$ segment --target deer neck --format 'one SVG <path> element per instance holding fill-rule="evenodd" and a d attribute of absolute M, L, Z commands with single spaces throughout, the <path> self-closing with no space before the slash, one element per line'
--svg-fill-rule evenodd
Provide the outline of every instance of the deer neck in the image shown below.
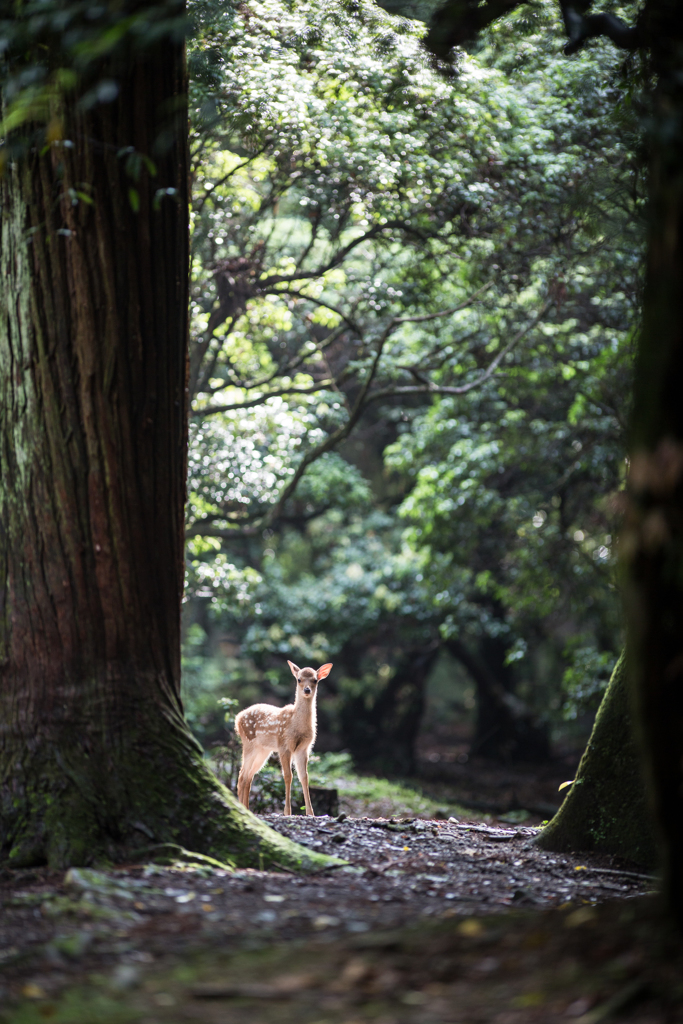
<path fill-rule="evenodd" d="M 316 708 L 317 690 L 310 699 L 306 699 L 297 689 L 294 706 L 293 719 L 304 725 L 310 722 L 315 726 L 316 720 Z"/>

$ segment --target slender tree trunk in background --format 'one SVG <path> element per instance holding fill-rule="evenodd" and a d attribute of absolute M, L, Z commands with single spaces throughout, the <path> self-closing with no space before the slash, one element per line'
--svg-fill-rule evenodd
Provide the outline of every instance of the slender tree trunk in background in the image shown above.
<path fill-rule="evenodd" d="M 56 867 L 126 857 L 136 847 L 169 841 L 237 863 L 301 862 L 302 850 L 284 841 L 246 812 L 204 767 L 201 751 L 184 723 L 180 694 L 180 605 L 183 583 L 183 522 L 186 464 L 186 376 L 188 288 L 188 229 L 184 47 L 165 41 L 116 72 L 121 91 L 115 101 L 85 113 L 72 98 L 60 111 L 69 145 L 58 143 L 9 167 L 0 181 L 1 226 L 0 367 L 0 856 L 16 866 L 46 863 Z"/>
<path fill-rule="evenodd" d="M 359 767 L 393 775 L 410 775 L 415 773 L 415 746 L 423 713 L 426 684 L 431 668 L 438 653 L 438 647 L 404 653 L 387 683 L 377 693 L 363 691 L 353 698 L 344 700 L 340 707 L 339 714 L 342 741 Z M 359 657 L 354 665 L 356 678 L 362 676 Z"/>
<path fill-rule="evenodd" d="M 476 730 L 469 753 L 501 761 L 519 760 L 524 761 L 545 761 L 551 756 L 547 728 L 534 720 L 533 716 L 521 700 L 505 688 L 488 663 L 474 653 L 459 640 L 452 638 L 446 644 L 451 654 L 460 661 L 475 682 L 477 697 Z"/>
<path fill-rule="evenodd" d="M 514 689 L 509 668 L 504 662 L 505 649 L 498 639 L 484 637 L 477 646 L 477 654 L 470 657 L 471 664 L 470 675 L 476 663 L 476 710 L 475 731 L 469 754 L 505 760 L 519 756 L 519 739 L 516 735 L 514 708 Z"/>
<path fill-rule="evenodd" d="M 625 657 L 623 653 L 615 668 L 609 685 L 599 708 L 591 736 L 578 768 L 575 780 L 559 811 L 539 836 L 537 843 L 543 849 L 557 851 L 599 851 L 619 856 L 651 869 L 658 863 L 656 835 L 644 783 L 642 759 L 633 732 L 633 713 L 630 700 Z"/>
<path fill-rule="evenodd" d="M 657 76 L 650 141 L 651 220 L 644 305 L 644 319 L 638 354 L 631 445 L 630 502 L 621 545 L 627 576 L 626 597 L 633 670 L 640 725 L 657 818 L 663 840 L 663 863 L 669 904 L 683 927 L 683 21 L 679 3 L 671 0 L 651 4 L 648 28 L 652 44 L 653 70 Z"/>

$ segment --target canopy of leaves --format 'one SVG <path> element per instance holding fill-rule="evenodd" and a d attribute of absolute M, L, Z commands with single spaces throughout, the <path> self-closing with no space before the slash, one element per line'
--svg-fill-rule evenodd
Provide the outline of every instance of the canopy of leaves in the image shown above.
<path fill-rule="evenodd" d="M 455 635 L 473 646 L 497 637 L 522 694 L 546 714 L 573 713 L 604 686 L 621 642 L 612 545 L 624 469 L 624 439 L 642 236 L 638 150 L 628 73 L 619 55 L 589 48 L 568 63 L 553 4 L 532 4 L 487 31 L 476 53 L 460 56 L 454 78 L 430 68 L 420 48 L 421 26 L 382 14 L 370 6 L 264 0 L 207 23 L 192 44 L 193 280 L 191 379 L 194 418 L 189 500 L 189 594 L 212 608 L 205 629 L 241 640 L 241 662 L 233 664 L 234 678 L 266 679 L 288 691 L 280 658 L 339 661 L 338 694 L 385 684 L 401 651 L 427 648 Z"/>

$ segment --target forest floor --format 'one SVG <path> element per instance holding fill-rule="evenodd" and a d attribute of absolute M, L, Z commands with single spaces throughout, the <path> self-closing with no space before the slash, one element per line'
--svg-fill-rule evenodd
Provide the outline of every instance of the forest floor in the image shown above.
<path fill-rule="evenodd" d="M 251 870 L 230 872 L 185 866 L 132 866 L 106 870 L 72 869 L 65 874 L 39 870 L 0 874 L 0 1019 L 5 1024 L 32 1024 L 47 1020 L 60 1024 L 172 1024 L 194 1020 L 220 1024 L 366 1024 L 437 1024 L 441 1022 L 504 1024 L 577 1020 L 582 1024 L 621 1019 L 638 1024 L 683 1021 L 683 959 L 680 946 L 659 918 L 653 878 L 606 857 L 547 854 L 534 845 L 536 830 L 464 821 L 266 816 L 271 826 L 310 848 L 344 858 L 348 865 L 306 876 Z"/>

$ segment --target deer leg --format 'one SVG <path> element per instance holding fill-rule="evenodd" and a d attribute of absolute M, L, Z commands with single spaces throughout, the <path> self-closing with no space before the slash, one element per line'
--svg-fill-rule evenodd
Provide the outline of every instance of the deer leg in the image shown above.
<path fill-rule="evenodd" d="M 237 787 L 237 796 L 239 801 L 244 804 L 244 797 L 243 799 L 244 792 L 245 770 L 245 759 L 243 756 L 243 759 L 238 778 Z"/>
<path fill-rule="evenodd" d="M 254 773 L 251 768 L 251 758 L 245 758 L 239 773 L 238 782 L 238 799 L 247 809 L 249 805 L 249 797 L 252 778 Z"/>
<path fill-rule="evenodd" d="M 248 807 L 248 803 L 245 803 L 244 794 L 244 784 L 245 780 L 244 771 L 244 765 L 240 770 L 238 781 L 238 786 L 237 791 L 238 801 L 244 805 Z"/>
<path fill-rule="evenodd" d="M 244 803 L 243 794 L 244 796 L 244 784 L 246 776 L 245 769 L 245 763 L 249 760 L 246 752 L 243 748 L 242 757 L 242 763 L 241 765 L 237 783 L 237 797 L 240 802 Z"/>
<path fill-rule="evenodd" d="M 309 752 L 307 748 L 296 753 L 294 758 L 296 769 L 302 786 L 307 816 L 314 816 L 314 812 L 310 798 L 307 768 Z"/>
<path fill-rule="evenodd" d="M 284 815 L 291 815 L 291 790 L 292 778 L 291 753 L 280 752 L 280 757 L 285 787 L 285 798 Z"/>
<path fill-rule="evenodd" d="M 245 754 L 239 776 L 238 781 L 238 799 L 242 802 L 245 807 L 249 807 L 250 790 L 253 779 L 255 775 L 263 766 L 269 755 L 270 751 L 259 748 L 255 748 Z"/>

